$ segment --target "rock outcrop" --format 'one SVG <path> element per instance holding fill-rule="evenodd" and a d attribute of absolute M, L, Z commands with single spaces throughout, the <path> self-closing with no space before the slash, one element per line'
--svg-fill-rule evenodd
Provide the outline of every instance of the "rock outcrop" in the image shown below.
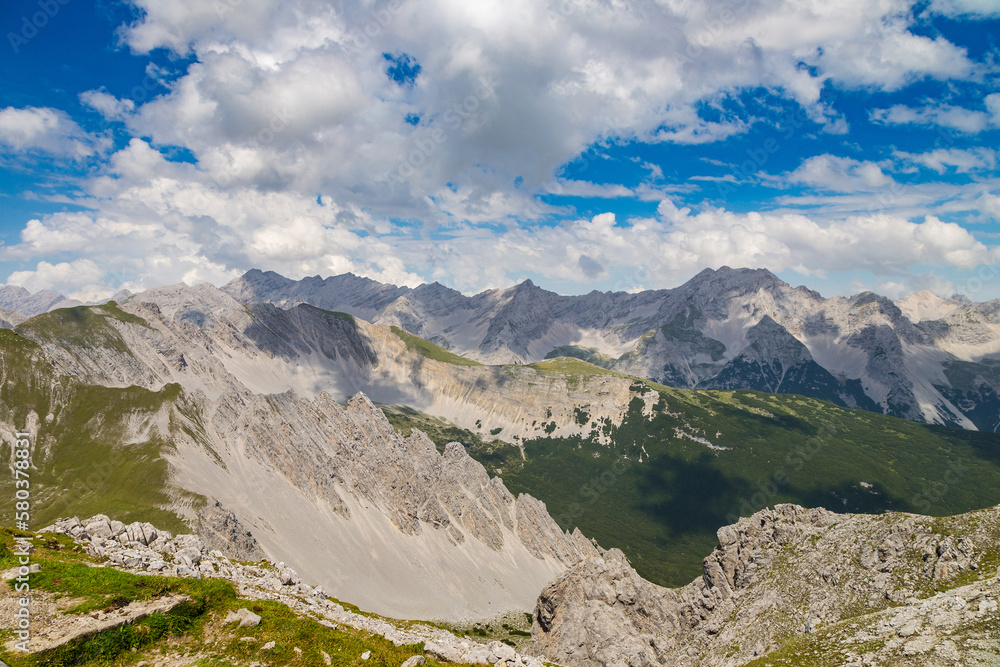
<path fill-rule="evenodd" d="M 84 640 L 89 637 L 134 623 L 154 614 L 166 614 L 183 604 L 191 602 L 191 598 L 184 595 L 167 595 L 148 601 L 134 601 L 122 607 L 105 611 L 94 612 L 90 615 L 58 615 L 40 631 L 35 633 L 33 640 L 29 645 L 29 652 L 36 654 L 54 650 Z M 16 640 L 10 640 L 5 647 L 9 650 L 15 650 Z"/>
<path fill-rule="evenodd" d="M 908 642 L 893 641 L 882 646 L 887 656 L 901 652 L 924 656 L 951 634 L 953 642 L 967 634 L 974 643 L 979 622 L 1000 622 L 996 609 L 1000 588 L 995 572 L 980 570 L 987 561 L 993 569 L 1000 560 L 1000 507 L 941 520 L 906 514 L 842 515 L 823 510 L 780 504 L 718 530 L 719 546 L 704 560 L 704 575 L 684 588 L 668 590 L 641 579 L 617 549 L 583 562 L 557 577 L 541 592 L 535 609 L 533 633 L 536 650 L 551 660 L 571 666 L 740 665 L 780 648 L 791 638 L 823 631 L 856 638 L 857 655 L 864 656 L 863 626 L 874 636 L 922 637 L 919 650 Z M 953 592 L 971 579 L 980 580 L 966 592 Z M 945 617 L 937 611 L 952 609 Z"/>
<path fill-rule="evenodd" d="M 198 513 L 198 534 L 209 548 L 217 550 L 230 558 L 253 562 L 266 559 L 266 555 L 253 535 L 239 520 L 234 513 L 226 509 L 217 501 L 207 502 Z"/>
<path fill-rule="evenodd" d="M 561 530 L 539 501 L 524 495 L 517 499 L 458 443 L 451 443 L 442 452 L 418 429 L 405 439 L 392 428 L 382 411 L 361 393 L 342 406 L 326 393 L 308 400 L 291 393 L 269 396 L 233 392 L 212 403 L 199 405 L 201 437 L 194 440 L 181 431 L 173 433 L 175 449 L 168 456 L 178 487 L 217 499 L 225 508 L 238 508 L 238 517 L 221 516 L 221 537 L 239 536 L 249 530 L 266 555 L 309 572 L 339 598 L 351 600 L 365 608 L 395 617 L 461 620 L 492 617 L 509 611 L 529 609 L 540 587 L 566 567 L 599 552 L 589 541 Z M 247 543 L 240 547 L 247 555 L 257 555 Z"/>

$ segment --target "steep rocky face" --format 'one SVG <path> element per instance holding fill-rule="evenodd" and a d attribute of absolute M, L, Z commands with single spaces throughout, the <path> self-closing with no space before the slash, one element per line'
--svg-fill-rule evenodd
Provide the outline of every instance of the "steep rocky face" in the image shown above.
<path fill-rule="evenodd" d="M 722 387 L 798 393 L 920 421 L 991 430 L 997 427 L 981 413 L 989 412 L 1000 386 L 989 379 L 974 392 L 953 390 L 944 367 L 955 360 L 976 365 L 1000 358 L 1000 301 L 977 305 L 957 297 L 947 300 L 920 293 L 896 302 L 871 293 L 827 299 L 803 287 L 792 288 L 766 270 L 723 268 L 703 271 L 679 288 L 637 293 L 596 293 L 575 297 L 558 296 L 526 282 L 507 290 L 493 290 L 469 297 L 438 285 L 401 289 L 348 275 L 321 280 L 288 281 L 275 274 L 251 272 L 223 289 L 245 304 L 260 299 L 285 307 L 301 302 L 352 313 L 373 322 L 398 326 L 456 352 L 487 363 L 528 363 L 556 355 L 576 356 L 600 365 L 679 387 Z M 760 359 L 760 349 L 767 349 L 767 359 Z"/>
<path fill-rule="evenodd" d="M 349 312 L 368 320 L 397 299 L 408 293 L 409 289 L 384 284 L 365 278 L 347 274 L 322 279 L 318 276 L 305 278 L 299 281 L 293 281 L 271 271 L 263 272 L 257 269 L 253 269 L 225 286 L 223 291 L 243 303 L 270 303 L 283 307 L 290 307 L 304 302 L 328 310 Z"/>
<path fill-rule="evenodd" d="M 840 381 L 824 368 L 815 362 L 807 347 L 766 314 L 759 322 L 746 332 L 746 346 L 738 356 L 726 364 L 718 374 L 698 386 L 713 389 L 738 389 L 750 386 L 774 393 L 791 393 L 829 400 L 847 406 L 879 411 L 879 406 L 866 395 L 859 381 Z"/>
<path fill-rule="evenodd" d="M 250 527 L 266 553 L 311 574 L 331 592 L 366 609 L 406 618 L 479 618 L 526 607 L 543 583 L 567 566 L 597 552 L 592 543 L 561 531 L 539 502 L 525 495 L 515 499 L 498 478 L 493 478 L 455 442 L 442 453 L 418 430 L 406 439 L 396 434 L 380 410 L 361 394 L 342 407 L 324 393 L 306 401 L 290 392 L 278 395 L 229 394 L 201 408 L 202 437 L 188 441 L 176 434 L 176 454 L 168 456 L 178 487 L 217 498 L 227 507 L 238 508 L 240 522 Z"/>
<path fill-rule="evenodd" d="M 704 575 L 682 589 L 664 589 L 641 579 L 616 550 L 579 564 L 552 581 L 542 592 L 535 608 L 533 633 L 536 649 L 550 659 L 570 666 L 627 665 L 740 665 L 776 650 L 794 638 L 819 631 L 856 637 L 862 624 L 882 634 L 884 653 L 902 655 L 907 647 L 894 638 L 924 638 L 922 645 L 911 647 L 910 657 L 929 652 L 949 634 L 974 633 L 981 622 L 1000 623 L 996 605 L 1000 589 L 995 570 L 1000 558 L 1000 507 L 944 519 L 898 514 L 874 516 L 840 515 L 821 509 L 808 510 L 792 505 L 779 505 L 718 530 L 719 546 L 704 560 Z M 953 618 L 930 613 L 951 604 Z M 942 593 L 966 585 L 969 589 Z"/>
<path fill-rule="evenodd" d="M 409 293 L 398 297 L 370 319 L 386 326 L 395 326 L 449 349 L 456 347 L 465 348 L 465 342 L 454 328 L 470 318 L 471 303 L 461 293 L 437 283 L 420 285 Z M 465 333 L 465 337 L 474 337 L 481 336 L 485 326 L 474 325 Z M 443 330 L 448 330 L 448 335 L 442 334 Z"/>
<path fill-rule="evenodd" d="M 198 533 L 208 550 L 217 550 L 226 556 L 240 560 L 254 562 L 265 559 L 266 555 L 253 535 L 239 520 L 234 513 L 228 510 L 217 501 L 212 501 L 205 504 L 198 513 Z"/>
<path fill-rule="evenodd" d="M 961 410 L 981 431 L 1000 432 L 1000 360 L 987 359 L 975 364 L 956 360 L 944 362 L 944 374 L 948 382 L 934 385 L 938 391 Z"/>
<path fill-rule="evenodd" d="M 359 393 L 342 405 L 354 381 L 399 395 L 397 386 L 453 400 L 470 393 L 487 375 L 454 380 L 450 365 L 413 352 L 390 330 L 305 305 L 287 311 L 268 305 L 245 307 L 209 286 L 165 288 L 143 300 L 48 313 L 18 329 L 38 345 L 5 331 L 11 343 L 32 349 L 31 364 L 22 353 L 1 358 L 8 382 L 27 382 L 7 374 L 30 375 L 31 403 L 16 421 L 42 424 L 50 411 L 60 414 L 58 423 L 81 417 L 55 408 L 77 396 L 107 398 L 110 408 L 101 404 L 82 420 L 106 447 L 128 448 L 131 443 L 150 443 L 145 457 L 168 464 L 152 500 L 230 544 L 234 554 L 252 558 L 262 553 L 310 572 L 332 592 L 365 608 L 400 617 L 459 619 L 492 617 L 509 610 L 528 610 L 542 585 L 567 566 L 599 552 L 586 538 L 561 531 L 540 502 L 528 496 L 515 497 L 455 442 L 440 452 L 419 430 L 401 438 L 369 398 Z M 79 461 L 86 453 L 73 449 L 76 434 L 60 432 L 53 480 L 67 476 L 58 461 Z M 524 407 L 507 398 L 496 410 L 514 415 Z M 492 383 L 501 392 L 520 391 L 518 383 Z M 52 381 L 53 369 L 75 379 Z M 485 367 L 467 367 L 471 373 L 494 373 Z M 97 485 L 88 491 L 88 503 L 100 494 Z M 22 427 L 12 418 L 8 431 Z M 199 512 L 198 497 L 209 499 Z M 57 388 L 71 398 L 51 395 Z"/>
<path fill-rule="evenodd" d="M 900 299 L 896 300 L 895 304 L 910 321 L 916 323 L 943 319 L 960 307 L 969 303 L 968 299 L 956 294 L 948 299 L 944 299 L 926 290 L 922 290 L 908 295 Z"/>

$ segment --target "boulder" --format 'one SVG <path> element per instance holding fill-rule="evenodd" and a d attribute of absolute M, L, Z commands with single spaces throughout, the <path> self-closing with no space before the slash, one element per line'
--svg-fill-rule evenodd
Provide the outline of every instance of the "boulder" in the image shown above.
<path fill-rule="evenodd" d="M 241 608 L 236 611 L 229 611 L 223 622 L 226 623 L 238 622 L 240 627 L 256 627 L 261 621 L 261 617 L 245 608 Z"/>
<path fill-rule="evenodd" d="M 202 556 L 200 551 L 192 546 L 185 547 L 174 553 L 175 560 L 184 564 L 190 567 L 192 567 L 200 563 Z"/>

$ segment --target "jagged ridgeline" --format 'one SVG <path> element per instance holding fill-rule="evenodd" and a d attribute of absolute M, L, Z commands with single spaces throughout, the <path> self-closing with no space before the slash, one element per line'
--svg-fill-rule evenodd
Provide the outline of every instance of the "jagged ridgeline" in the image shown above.
<path fill-rule="evenodd" d="M 392 422 L 404 432 L 416 426 L 440 443 L 457 439 L 469 444 L 469 453 L 505 482 L 513 492 L 528 492 L 544 501 L 553 517 L 565 528 L 578 527 L 605 547 L 621 547 L 642 576 L 661 585 L 681 586 L 700 574 L 702 558 L 716 544 L 716 529 L 765 507 L 786 501 L 843 512 L 878 513 L 890 510 L 945 516 L 1000 503 L 1000 436 L 933 426 L 842 407 L 812 398 L 747 391 L 697 391 L 676 389 L 634 379 L 629 384 L 630 399 L 621 424 L 591 420 L 587 403 L 576 407 L 575 417 L 587 433 L 555 438 L 543 433 L 556 423 L 541 416 L 542 434 L 519 441 L 520 447 L 499 440 L 503 433 L 463 433 L 452 424 L 396 406 L 384 407 Z M 583 385 L 603 372 L 578 360 L 562 359 L 531 365 L 543 374 L 566 377 L 571 384 Z"/>
<path fill-rule="evenodd" d="M 30 319 L 0 339 L 1 424 L 11 461 L 9 434 L 28 430 L 34 440 L 31 527 L 51 521 L 53 517 L 104 513 L 123 521 L 153 520 L 176 531 L 203 530 L 214 511 L 228 535 L 247 537 L 246 545 L 259 546 L 269 558 L 295 564 L 331 590 L 369 610 L 403 618 L 482 619 L 528 609 L 543 584 L 571 564 L 597 551 L 583 536 L 564 533 L 535 498 L 513 495 L 456 443 L 440 454 L 422 433 L 403 439 L 365 395 L 355 392 L 374 365 L 393 366 L 386 345 L 405 359 L 426 359 L 390 330 L 367 329 L 352 317 L 305 306 L 287 312 L 272 306 L 246 307 L 211 291 L 198 303 L 199 292 L 185 287 L 129 303 L 58 310 Z M 370 388 L 401 394 L 388 380 Z M 9 477 L 0 487 L 13 495 Z"/>
<path fill-rule="evenodd" d="M 438 511 L 435 504 L 409 506 L 413 498 L 459 499 L 477 512 L 495 510 L 475 505 L 488 496 L 498 509 L 508 507 L 499 484 L 432 476 L 411 487 L 406 457 L 419 455 L 430 469 L 471 469 L 446 442 L 456 441 L 512 492 L 538 497 L 563 529 L 578 527 L 605 547 L 620 547 L 643 576 L 664 585 L 683 585 L 700 574 L 701 560 L 715 546 L 717 528 L 768 505 L 789 502 L 853 512 L 913 511 L 939 516 L 1000 504 L 1000 436 L 920 424 L 791 394 L 775 395 L 751 391 L 676 389 L 565 357 L 514 366 L 475 363 L 405 331 L 305 305 L 242 304 L 220 290 L 206 286 L 159 288 L 114 305 L 57 310 L 31 319 L 3 335 L 3 423 L 13 428 L 37 414 L 37 521 L 61 515 L 102 513 L 152 521 L 168 528 L 203 502 L 191 489 L 230 489 L 229 505 L 263 502 L 252 494 L 265 483 L 275 502 L 303 489 L 315 489 L 332 503 L 351 503 L 350 519 L 329 518 L 347 528 L 372 505 L 392 518 L 385 530 L 427 531 L 449 549 L 433 520 L 456 530 L 474 515 Z M 573 540 L 536 529 L 525 505 L 507 528 L 497 523 L 495 542 L 520 550 L 538 535 L 536 552 L 563 548 L 558 562 L 518 551 L 519 567 L 538 566 L 539 581 L 572 560 Z M 395 426 L 407 436 L 415 425 L 438 442 L 444 463 L 428 455 L 418 440 L 385 437 L 378 441 L 395 452 L 388 462 L 356 444 L 381 427 L 362 405 L 337 406 L 359 390 L 382 404 Z M 87 484 L 91 469 L 111 459 L 114 476 L 97 485 Z M 342 440 L 341 458 L 320 458 L 320 443 Z M 261 531 L 266 531 L 292 530 L 294 524 L 275 513 Z M 465 529 L 464 549 L 497 550 Z M 249 459 L 265 461 L 252 477 L 240 478 Z M 290 563 L 303 554 L 279 554 Z"/>
<path fill-rule="evenodd" d="M 562 356 L 576 357 L 597 365 L 677 387 L 707 389 L 742 389 L 803 395 L 918 421 L 995 432 L 1000 430 L 1000 299 L 978 304 L 956 295 L 946 300 L 924 291 L 894 301 L 871 292 L 827 299 L 807 288 L 789 286 L 767 270 L 722 268 L 702 271 L 685 284 L 672 289 L 562 296 L 526 282 L 469 296 L 436 283 L 412 288 L 392 286 L 350 274 L 290 280 L 272 272 L 250 271 L 221 289 L 243 303 L 267 302 L 285 307 L 302 303 L 350 313 L 377 324 L 395 326 L 475 360 L 493 364 L 529 363 Z"/>

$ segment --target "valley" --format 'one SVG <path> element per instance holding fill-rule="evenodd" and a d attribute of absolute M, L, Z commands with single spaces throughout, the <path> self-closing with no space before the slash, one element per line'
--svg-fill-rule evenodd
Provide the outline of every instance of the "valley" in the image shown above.
<path fill-rule="evenodd" d="M 254 536 L 252 552 L 295 565 L 337 598 L 393 617 L 471 623 L 529 611 L 546 584 L 615 550 L 648 586 L 684 587 L 703 576 L 705 555 L 717 548 L 719 529 L 782 503 L 826 508 L 845 516 L 884 516 L 887 511 L 945 517 L 1000 504 L 1000 436 L 994 433 L 922 423 L 805 395 L 740 388 L 676 388 L 570 355 L 502 365 L 460 355 L 395 325 L 378 324 L 312 304 L 243 303 L 211 285 L 176 285 L 93 306 L 72 306 L 38 314 L 0 333 L 0 420 L 9 432 L 22 423 L 36 433 L 36 521 L 106 512 L 122 521 L 150 521 L 168 530 L 217 534 L 222 544 L 245 532 Z M 749 348 L 762 360 L 777 354 L 759 334 L 775 323 L 766 319 L 751 332 Z M 12 456 L 6 440 L 0 455 Z"/>

